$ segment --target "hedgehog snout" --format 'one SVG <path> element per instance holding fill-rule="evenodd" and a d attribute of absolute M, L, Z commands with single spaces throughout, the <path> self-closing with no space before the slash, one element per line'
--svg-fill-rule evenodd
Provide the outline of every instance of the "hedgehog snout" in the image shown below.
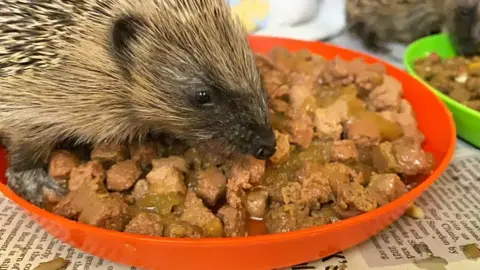
<path fill-rule="evenodd" d="M 250 149 L 250 154 L 253 155 L 256 159 L 265 160 L 269 158 L 275 154 L 276 150 L 276 139 L 273 131 L 270 127 L 270 129 L 263 130 L 255 132 L 254 133 Z"/>

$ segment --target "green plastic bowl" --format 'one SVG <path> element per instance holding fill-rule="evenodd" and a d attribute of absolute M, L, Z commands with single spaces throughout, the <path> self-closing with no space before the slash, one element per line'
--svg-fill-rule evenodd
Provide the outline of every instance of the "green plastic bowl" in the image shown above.
<path fill-rule="evenodd" d="M 456 52 L 453 44 L 448 35 L 444 34 L 438 34 L 419 39 L 408 46 L 405 52 L 403 60 L 408 73 L 423 83 L 439 97 L 447 106 L 452 113 L 456 126 L 458 136 L 467 141 L 476 147 L 480 149 L 480 112 L 472 109 L 456 101 L 432 87 L 417 74 L 414 69 L 414 62 L 416 59 L 424 57 L 434 52 L 443 58 L 450 58 L 456 56 Z"/>

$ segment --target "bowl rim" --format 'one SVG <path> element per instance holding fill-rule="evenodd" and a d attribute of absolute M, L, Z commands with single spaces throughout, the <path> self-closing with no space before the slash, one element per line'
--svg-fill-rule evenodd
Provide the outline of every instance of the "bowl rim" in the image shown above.
<path fill-rule="evenodd" d="M 343 220 L 334 223 L 291 232 L 240 237 L 228 238 L 224 237 L 220 238 L 202 238 L 198 239 L 186 238 L 174 238 L 142 235 L 115 231 L 88 225 L 59 216 L 38 207 L 30 203 L 17 195 L 4 184 L 0 182 L 0 191 L 8 198 L 13 201 L 20 207 L 27 210 L 28 214 L 44 218 L 62 226 L 68 230 L 75 230 L 91 234 L 101 235 L 104 237 L 111 237 L 126 242 L 141 241 L 145 243 L 156 244 L 168 244 L 174 246 L 207 247 L 215 245 L 230 246 L 243 246 L 247 245 L 277 242 L 284 242 L 321 234 L 354 226 L 358 223 L 363 223 L 396 210 L 399 205 L 403 205 L 411 203 L 412 198 L 416 198 L 441 176 L 448 166 L 453 156 L 456 145 L 456 130 L 452 115 L 444 104 L 430 91 L 432 95 L 431 101 L 437 103 L 447 117 L 450 129 L 448 149 L 446 149 L 445 156 L 438 165 L 436 169 L 429 175 L 418 185 L 399 198 L 374 210 Z M 387 62 L 369 54 L 321 42 L 315 42 L 263 36 L 250 36 L 249 38 L 255 40 L 266 40 L 301 44 L 306 47 L 319 45 L 333 50 L 354 52 L 357 56 L 356 58 L 367 58 L 386 67 L 403 73 L 408 76 L 412 76 L 402 70 Z M 341 58 L 341 52 L 337 55 Z"/>
<path fill-rule="evenodd" d="M 404 52 L 403 63 L 408 73 L 415 78 L 425 85 L 445 102 L 456 110 L 467 114 L 472 117 L 480 119 L 480 112 L 473 109 L 457 101 L 441 92 L 431 85 L 416 73 L 413 64 L 409 60 L 415 61 L 420 58 L 418 57 L 414 59 L 409 59 L 411 54 L 416 48 L 429 41 L 437 41 L 441 39 L 449 38 L 447 34 L 441 33 L 421 38 L 409 44 Z M 437 52 L 433 48 L 429 53 Z M 427 53 L 427 51 L 424 52 Z"/>

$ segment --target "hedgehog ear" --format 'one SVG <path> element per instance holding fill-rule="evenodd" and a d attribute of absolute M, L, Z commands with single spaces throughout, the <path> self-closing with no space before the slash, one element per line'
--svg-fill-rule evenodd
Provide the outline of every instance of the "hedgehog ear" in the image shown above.
<path fill-rule="evenodd" d="M 110 49 L 113 56 L 119 66 L 123 69 L 128 69 L 133 63 L 133 53 L 132 46 L 133 42 L 137 40 L 139 32 L 146 24 L 145 21 L 134 15 L 129 14 L 125 14 L 115 20 L 110 31 Z"/>

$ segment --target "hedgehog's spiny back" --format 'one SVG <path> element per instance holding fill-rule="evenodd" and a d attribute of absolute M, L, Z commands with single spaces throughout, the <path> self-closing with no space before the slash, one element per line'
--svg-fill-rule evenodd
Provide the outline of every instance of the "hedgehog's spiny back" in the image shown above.
<path fill-rule="evenodd" d="M 110 0 L 80 0 L 76 1 L 60 0 L 44 1 L 18 0 L 1 0 L 0 5 L 0 10 L 5 11 L 0 13 L 0 77 L 22 74 L 25 70 L 42 70 L 60 61 L 66 45 L 74 43 L 81 31 L 77 32 L 81 22 L 87 20 L 105 20 Z"/>

